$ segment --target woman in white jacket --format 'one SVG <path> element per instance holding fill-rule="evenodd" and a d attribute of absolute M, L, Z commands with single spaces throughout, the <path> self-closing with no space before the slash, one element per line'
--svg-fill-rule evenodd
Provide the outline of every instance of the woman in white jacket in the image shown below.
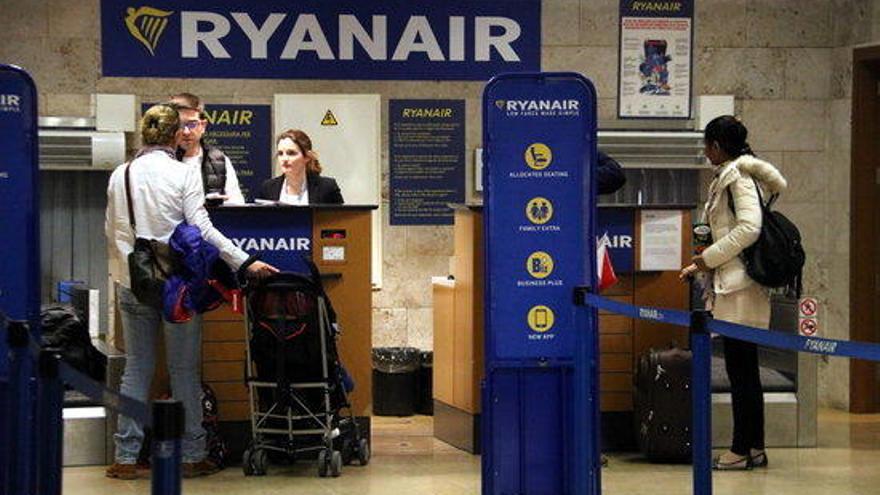
<path fill-rule="evenodd" d="M 733 116 L 720 116 L 706 126 L 704 137 L 704 154 L 715 168 L 715 177 L 710 186 L 703 216 L 710 226 L 713 242 L 701 254 L 693 258 L 693 263 L 682 270 L 681 277 L 685 278 L 698 271 L 708 272 L 710 279 L 707 304 L 714 318 L 760 328 L 769 328 L 770 302 L 768 290 L 749 277 L 739 254 L 756 241 L 761 231 L 762 218 L 756 186 L 760 185 L 766 196 L 785 189 L 786 181 L 773 165 L 754 156 L 747 142 L 748 129 Z M 764 417 L 763 393 L 759 376 L 757 345 L 725 337 L 723 341 L 726 369 L 731 385 L 734 431 L 731 449 L 713 460 L 713 468 L 719 470 L 742 470 L 767 466 L 767 456 L 764 449 Z"/>

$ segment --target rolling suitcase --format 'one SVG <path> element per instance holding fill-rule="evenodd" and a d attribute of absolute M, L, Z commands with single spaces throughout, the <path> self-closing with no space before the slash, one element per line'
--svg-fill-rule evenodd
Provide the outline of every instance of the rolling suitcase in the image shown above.
<path fill-rule="evenodd" d="M 640 357 L 636 372 L 634 407 L 638 441 L 641 452 L 652 462 L 689 462 L 691 458 L 691 351 L 673 347 L 665 350 L 651 349 Z"/>

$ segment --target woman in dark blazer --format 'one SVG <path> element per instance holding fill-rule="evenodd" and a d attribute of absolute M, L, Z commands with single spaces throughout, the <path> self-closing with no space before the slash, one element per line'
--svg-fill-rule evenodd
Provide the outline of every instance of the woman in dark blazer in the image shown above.
<path fill-rule="evenodd" d="M 294 205 L 327 204 L 343 204 L 344 202 L 339 186 L 333 178 L 320 176 L 322 169 L 316 153 L 313 150 L 310 138 L 303 131 L 290 129 L 279 135 L 276 141 L 276 154 L 282 175 L 264 182 L 261 187 L 259 198 Z"/>

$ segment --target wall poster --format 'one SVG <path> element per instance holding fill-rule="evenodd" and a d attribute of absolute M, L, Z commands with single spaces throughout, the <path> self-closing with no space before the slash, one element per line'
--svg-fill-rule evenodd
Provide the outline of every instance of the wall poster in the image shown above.
<path fill-rule="evenodd" d="M 271 105 L 241 105 L 223 104 L 221 105 L 206 105 L 205 112 L 209 123 L 203 138 L 207 144 L 218 148 L 228 156 L 236 172 L 242 192 L 247 202 L 253 200 L 263 182 L 270 178 L 273 157 L 270 124 Z"/>
<path fill-rule="evenodd" d="M 618 118 L 643 118 L 688 119 L 691 114 L 692 61 L 693 56 L 694 9 L 693 0 L 652 1 L 642 0 L 621 0 L 620 4 L 618 92 Z"/>
<path fill-rule="evenodd" d="M 465 100 L 391 100 L 389 104 L 389 140 L 391 225 L 452 225 L 454 213 L 448 204 L 464 202 L 465 176 Z"/>

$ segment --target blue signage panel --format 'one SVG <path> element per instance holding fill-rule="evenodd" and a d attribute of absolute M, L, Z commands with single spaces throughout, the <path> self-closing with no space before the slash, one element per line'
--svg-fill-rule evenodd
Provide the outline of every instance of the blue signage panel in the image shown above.
<path fill-rule="evenodd" d="M 310 273 L 302 258 L 311 256 L 312 248 L 312 209 L 305 207 L 279 206 L 246 206 L 244 207 L 221 207 L 209 209 L 210 216 L 215 227 L 228 237 L 239 247 L 250 254 L 259 254 L 261 260 L 273 265 L 283 271 Z"/>
<path fill-rule="evenodd" d="M 9 349 L 7 345 L 7 320 L 28 321 L 33 339 L 39 339 L 39 316 L 40 304 L 39 226 L 37 104 L 37 92 L 32 77 L 17 67 L 0 65 L 0 146 L 3 150 L 3 158 L 0 162 L 0 224 L 0 251 L 4 259 L 0 266 L 0 376 L 0 493 L 35 493 L 36 473 L 34 446 L 37 434 L 34 425 L 35 399 L 34 362 L 27 348 Z"/>
<path fill-rule="evenodd" d="M 222 104 L 220 105 L 206 105 L 205 110 L 209 123 L 204 138 L 207 143 L 220 149 L 229 157 L 236 171 L 245 200 L 253 200 L 263 182 L 269 179 L 271 175 L 273 157 L 272 152 L 271 105 L 232 105 Z"/>
<path fill-rule="evenodd" d="M 3 256 L 3 261 L 0 265 L 0 311 L 10 319 L 37 322 L 39 317 L 40 287 L 38 222 L 39 216 L 37 131 L 37 96 L 33 81 L 28 74 L 14 67 L 0 65 L 0 147 L 3 151 L 3 158 L 0 162 L 0 227 L 0 252 Z M 6 377 L 7 371 L 6 334 L 0 336 L 0 378 Z"/>
<path fill-rule="evenodd" d="M 606 234 L 608 241 L 607 247 L 615 273 L 632 273 L 634 266 L 634 220 L 635 210 L 631 208 L 622 208 L 600 207 L 598 211 L 596 237 L 599 243 Z"/>
<path fill-rule="evenodd" d="M 599 493 L 598 394 L 598 338 L 595 312 L 574 306 L 574 287 L 592 285 L 595 277 L 595 216 L 596 102 L 594 86 L 579 74 L 506 74 L 490 81 L 483 94 L 486 267 L 485 367 L 486 379 L 483 391 L 483 494 L 499 495 L 513 493 L 586 495 Z"/>
<path fill-rule="evenodd" d="M 432 0 L 385 1 L 339 0 L 331 2 L 320 0 L 270 0 L 258 2 L 243 0 L 218 0 L 208 3 L 198 0 L 154 0 L 143 6 L 125 0 L 101 0 L 102 66 L 104 76 L 139 77 L 311 79 L 486 80 L 500 72 L 540 70 L 541 0 L 455 0 L 440 2 Z"/>
<path fill-rule="evenodd" d="M 453 213 L 449 203 L 464 203 L 465 175 L 465 100 L 391 100 L 389 104 L 389 134 L 390 188 L 390 225 L 452 225 Z"/>
<path fill-rule="evenodd" d="M 492 130 L 492 142 L 487 144 L 489 166 L 483 177 L 489 177 L 488 227 L 489 251 L 487 266 L 491 287 L 492 352 L 499 358 L 571 358 L 574 346 L 573 309 L 571 303 L 572 288 L 589 280 L 594 270 L 584 261 L 584 253 L 594 246 L 584 238 L 585 212 L 592 192 L 588 171 L 589 147 L 596 144 L 589 139 L 594 107 L 581 80 L 569 80 L 541 83 L 517 78 L 492 92 L 487 117 Z"/>

